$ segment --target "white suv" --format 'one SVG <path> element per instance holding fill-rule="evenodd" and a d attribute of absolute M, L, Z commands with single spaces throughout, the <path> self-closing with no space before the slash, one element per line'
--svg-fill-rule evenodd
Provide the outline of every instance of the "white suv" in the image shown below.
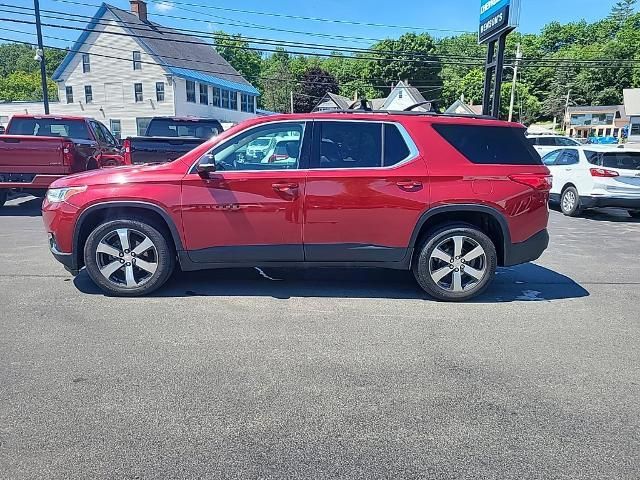
<path fill-rule="evenodd" d="M 631 216 L 640 219 L 640 150 L 629 150 L 616 147 L 582 146 L 583 147 L 562 148 L 549 153 L 543 157 L 543 162 L 550 170 L 553 176 L 553 186 L 551 192 L 551 201 L 559 203 L 563 214 L 570 216 L 575 216 L 585 209 L 597 207 L 619 207 L 628 209 Z"/>
<path fill-rule="evenodd" d="M 528 135 L 527 138 L 532 146 L 534 147 L 541 157 L 545 156 L 546 154 L 559 148 L 577 146 L 581 146 L 582 144 L 572 138 L 564 136 L 552 135 Z"/>

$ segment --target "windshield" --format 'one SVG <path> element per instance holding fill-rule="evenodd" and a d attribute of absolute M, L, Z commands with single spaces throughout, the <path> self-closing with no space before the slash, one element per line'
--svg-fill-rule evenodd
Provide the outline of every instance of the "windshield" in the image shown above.
<path fill-rule="evenodd" d="M 146 132 L 147 136 L 162 137 L 193 137 L 203 139 L 208 139 L 216 136 L 223 131 L 221 124 L 215 120 L 200 121 L 165 119 L 153 119 L 150 124 Z"/>
<path fill-rule="evenodd" d="M 88 140 L 92 140 L 86 125 L 86 123 L 82 120 L 56 119 L 50 118 L 15 118 L 11 121 L 9 133 L 15 135 L 45 136 L 50 137 L 66 137 L 74 139 Z"/>

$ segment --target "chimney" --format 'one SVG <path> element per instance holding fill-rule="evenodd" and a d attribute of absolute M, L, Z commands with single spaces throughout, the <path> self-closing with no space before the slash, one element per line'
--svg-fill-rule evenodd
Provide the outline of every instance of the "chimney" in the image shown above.
<path fill-rule="evenodd" d="M 147 14 L 147 3 L 143 0 L 130 0 L 130 8 L 131 12 L 138 17 L 141 21 L 146 22 L 148 21 Z"/>

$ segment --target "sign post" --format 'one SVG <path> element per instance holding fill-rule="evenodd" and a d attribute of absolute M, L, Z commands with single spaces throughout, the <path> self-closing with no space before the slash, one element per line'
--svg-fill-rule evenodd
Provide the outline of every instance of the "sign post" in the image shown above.
<path fill-rule="evenodd" d="M 483 95 L 483 114 L 498 118 L 500 113 L 501 94 L 506 40 L 507 35 L 517 27 L 520 10 L 520 0 L 481 0 L 478 39 L 479 44 L 488 44 L 487 60 L 485 66 L 485 75 Z"/>

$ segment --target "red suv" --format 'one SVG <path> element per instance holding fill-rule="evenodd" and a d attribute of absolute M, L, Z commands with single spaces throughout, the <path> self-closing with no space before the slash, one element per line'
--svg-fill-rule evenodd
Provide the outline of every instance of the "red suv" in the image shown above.
<path fill-rule="evenodd" d="M 108 294 L 131 296 L 146 294 L 166 283 L 177 264 L 185 271 L 217 268 L 266 266 L 371 267 L 412 270 L 420 286 L 435 299 L 462 301 L 482 293 L 493 278 L 496 267 L 519 264 L 537 259 L 548 245 L 548 198 L 552 177 L 526 138 L 523 126 L 489 119 L 426 114 L 354 112 L 271 116 L 253 119 L 232 128 L 169 164 L 117 168 L 69 176 L 52 184 L 42 210 L 53 254 L 74 275 L 84 266 L 92 280 Z"/>

